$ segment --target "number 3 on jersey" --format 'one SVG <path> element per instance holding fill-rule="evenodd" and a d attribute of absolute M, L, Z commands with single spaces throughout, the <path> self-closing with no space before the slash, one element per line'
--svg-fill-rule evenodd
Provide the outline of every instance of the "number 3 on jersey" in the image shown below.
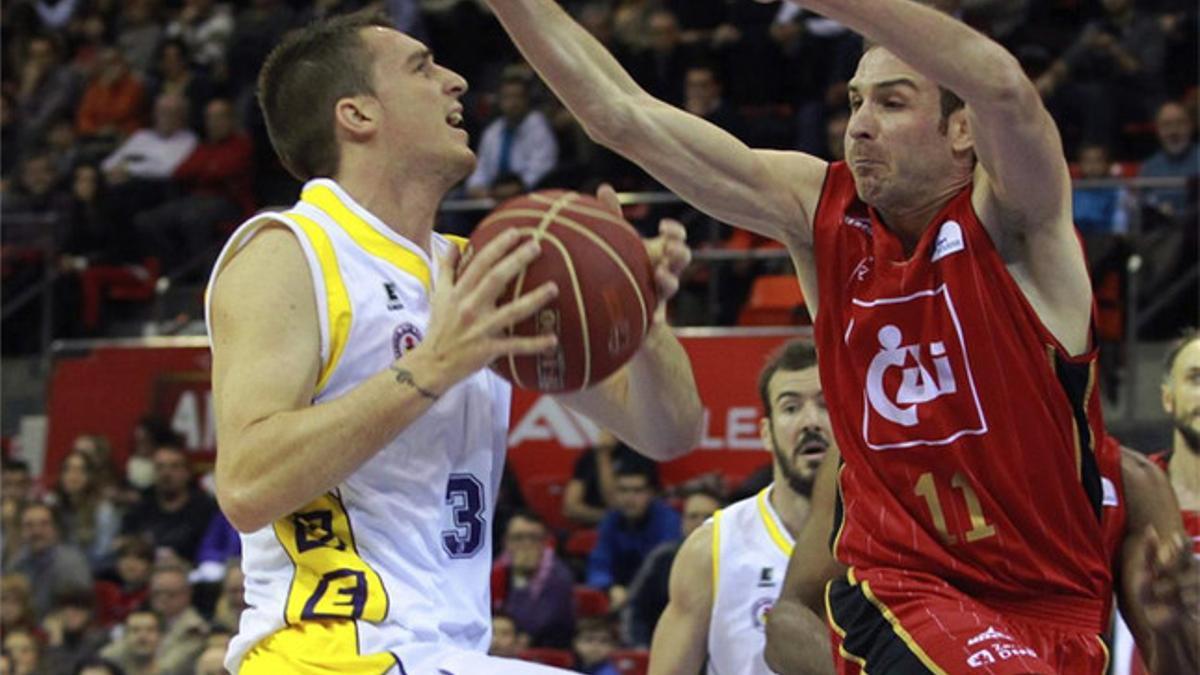
<path fill-rule="evenodd" d="M 456 473 L 450 475 L 447 485 L 445 502 L 451 506 L 454 528 L 442 531 L 442 542 L 444 550 L 453 558 L 469 558 L 474 556 L 482 546 L 486 529 L 484 488 L 481 482 L 472 474 Z"/>
<path fill-rule="evenodd" d="M 971 529 L 962 535 L 968 544 L 995 535 L 995 528 L 986 521 L 979 498 L 965 475 L 960 472 L 954 474 L 951 480 L 951 488 L 961 490 L 970 519 Z M 935 526 L 944 542 L 951 545 L 958 543 L 959 538 L 949 532 L 937 485 L 932 472 L 926 472 L 919 477 L 914 488 L 914 493 L 925 499 Z"/>

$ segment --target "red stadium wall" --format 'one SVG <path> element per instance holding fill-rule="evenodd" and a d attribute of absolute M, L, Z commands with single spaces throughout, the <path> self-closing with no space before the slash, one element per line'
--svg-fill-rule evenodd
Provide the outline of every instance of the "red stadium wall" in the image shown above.
<path fill-rule="evenodd" d="M 181 338 L 118 343 L 79 343 L 57 352 L 49 393 L 49 432 L 44 482 L 50 485 L 73 438 L 81 434 L 104 434 L 114 443 L 114 460 L 122 467 L 131 446 L 133 428 L 140 417 L 151 413 L 165 420 L 184 437 L 198 464 L 212 462 L 215 441 L 209 373 L 210 359 L 203 339 Z M 757 374 L 771 350 L 794 333 L 773 331 L 741 336 L 718 330 L 682 330 L 682 341 L 691 359 L 705 408 L 705 431 L 698 451 L 662 466 L 663 481 L 670 485 L 703 473 L 719 471 L 734 483 L 769 460 L 758 438 L 759 405 L 756 384 Z M 591 443 L 597 430 L 591 423 L 567 411 L 551 398 L 518 389 L 514 394 L 509 460 L 531 505 L 554 520 L 563 485 L 578 454 Z"/>

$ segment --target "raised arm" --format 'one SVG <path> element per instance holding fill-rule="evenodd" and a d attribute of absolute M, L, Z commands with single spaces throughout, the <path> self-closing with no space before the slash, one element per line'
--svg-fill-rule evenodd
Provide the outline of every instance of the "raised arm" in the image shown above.
<path fill-rule="evenodd" d="M 651 97 L 625 72 L 610 53 L 551 0 L 487 0 L 492 9 L 528 61 L 594 139 L 636 163 L 686 201 L 719 220 L 742 227 L 788 244 L 807 244 L 811 238 L 811 218 L 825 174 L 825 162 L 806 155 L 751 150 L 733 136 L 714 125 Z"/>
<path fill-rule="evenodd" d="M 714 589 L 713 561 L 712 556 L 713 523 L 709 522 L 696 529 L 683 543 L 672 566 L 669 583 L 669 600 L 654 630 L 650 653 L 649 675 L 696 675 L 701 672 L 707 653 L 708 628 L 711 618 Z"/>
<path fill-rule="evenodd" d="M 999 44 L 950 16 L 912 0 L 791 0 L 842 23 L 890 51 L 913 68 L 957 94 L 965 103 L 977 160 L 973 201 L 982 221 L 1010 263 L 1015 278 L 1046 325 L 1073 354 L 1087 349 L 1091 291 L 1086 266 L 1072 223 L 1070 179 L 1060 136 L 1033 83 L 1026 77 L 1015 57 Z"/>
<path fill-rule="evenodd" d="M 452 261 L 442 259 L 426 339 L 405 357 L 337 399 L 312 405 L 320 366 L 318 317 L 311 278 L 299 243 L 289 230 L 272 224 L 258 234 L 221 269 L 212 292 L 213 385 L 219 449 L 215 469 L 218 501 L 231 523 L 242 532 L 254 531 L 293 511 L 336 486 L 421 415 L 452 385 L 503 353 L 538 353 L 553 345 L 553 338 L 500 338 L 501 328 L 535 311 L 557 292 L 545 287 L 523 299 L 495 308 L 496 295 L 536 254 L 536 247 L 521 247 L 503 256 L 516 241 L 503 236 L 480 252 L 479 261 L 455 284 Z"/>

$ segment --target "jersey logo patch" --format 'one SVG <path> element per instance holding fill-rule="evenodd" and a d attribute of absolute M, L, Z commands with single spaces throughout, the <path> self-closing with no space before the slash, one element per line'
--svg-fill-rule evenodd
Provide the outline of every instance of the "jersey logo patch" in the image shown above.
<path fill-rule="evenodd" d="M 975 384 L 961 327 L 948 288 L 944 285 L 934 289 L 896 298 L 884 298 L 868 301 L 853 298 L 852 322 L 844 338 L 854 353 L 873 355 L 866 365 L 862 433 L 868 447 L 877 450 L 948 444 L 962 436 L 984 434 L 988 429 Z"/>
<path fill-rule="evenodd" d="M 754 602 L 751 608 L 751 616 L 754 627 L 759 630 L 764 630 L 767 619 L 775 600 L 770 597 L 763 597 Z"/>
<path fill-rule="evenodd" d="M 773 578 L 773 568 L 769 567 L 763 567 L 761 570 L 759 580 L 757 586 L 760 587 L 775 587 L 775 582 Z"/>
<path fill-rule="evenodd" d="M 396 284 L 392 282 L 383 282 L 383 286 L 387 301 L 387 310 L 394 311 L 402 310 L 404 306 L 399 296 Z"/>
<path fill-rule="evenodd" d="M 419 329 L 413 324 L 409 322 L 405 322 L 395 328 L 392 338 L 392 343 L 394 358 L 399 359 L 406 353 L 416 347 L 422 339 L 422 335 Z"/>
<path fill-rule="evenodd" d="M 961 225 L 957 221 L 947 220 L 941 227 L 935 241 L 931 262 L 935 262 L 951 254 L 964 250 L 965 246 Z"/>

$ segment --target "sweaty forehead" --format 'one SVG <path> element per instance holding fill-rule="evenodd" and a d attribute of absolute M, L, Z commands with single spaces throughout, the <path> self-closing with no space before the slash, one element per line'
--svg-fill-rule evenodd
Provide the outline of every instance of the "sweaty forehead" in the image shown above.
<path fill-rule="evenodd" d="M 920 74 L 909 65 L 882 47 L 873 47 L 864 53 L 859 62 L 855 73 L 848 85 L 862 94 L 882 84 L 904 81 L 911 82 L 919 92 L 934 87 L 933 82 Z"/>

